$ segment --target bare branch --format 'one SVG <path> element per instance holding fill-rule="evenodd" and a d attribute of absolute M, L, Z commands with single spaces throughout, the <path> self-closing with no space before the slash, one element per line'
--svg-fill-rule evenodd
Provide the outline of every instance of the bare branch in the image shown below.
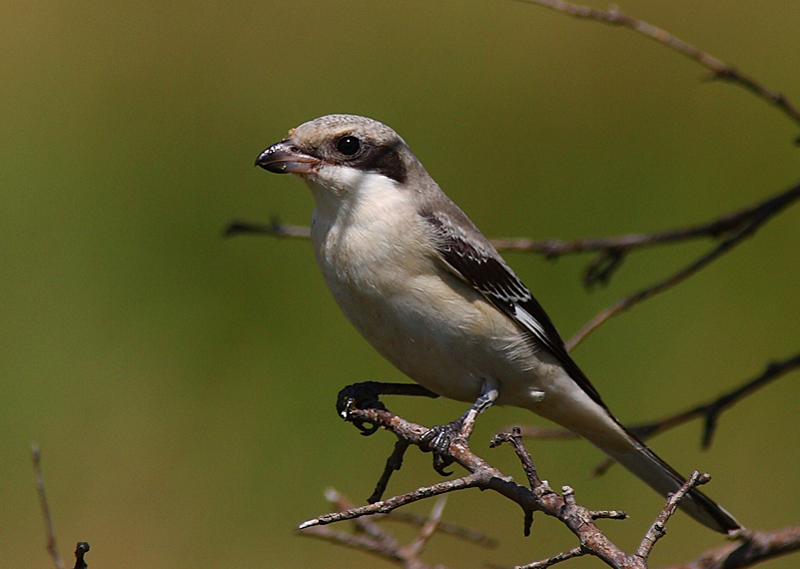
<path fill-rule="evenodd" d="M 431 517 L 425 520 L 419 537 L 411 546 L 403 548 L 387 533 L 379 529 L 361 529 L 372 523 L 362 517 L 380 512 L 390 511 L 410 502 L 464 488 L 491 489 L 515 502 L 523 509 L 527 532 L 534 511 L 541 511 L 562 521 L 580 540 L 580 546 L 546 559 L 517 569 L 542 568 L 582 555 L 594 555 L 611 567 L 645 569 L 647 557 L 658 539 L 663 535 L 665 525 L 680 501 L 691 488 L 708 481 L 709 476 L 695 473 L 679 491 L 670 496 L 666 505 L 642 541 L 635 555 L 627 554 L 612 543 L 594 524 L 595 519 L 625 519 L 625 513 L 616 511 L 591 511 L 577 504 L 572 488 L 564 485 L 561 497 L 539 478 L 528 451 L 523 445 L 519 430 L 509 433 L 501 433 L 492 440 L 492 448 L 506 442 L 512 445 L 524 468 L 530 487 L 521 486 L 471 452 L 465 440 L 454 437 L 445 453 L 447 458 L 465 468 L 470 474 L 461 478 L 417 490 L 367 506 L 355 507 L 333 490 L 327 493 L 330 500 L 343 511 L 318 517 L 302 524 L 303 533 L 369 552 L 401 564 L 407 569 L 429 569 L 419 558 L 422 547 L 442 524 L 438 504 Z M 742 531 L 734 537 L 738 541 L 710 551 L 689 564 L 681 567 L 686 569 L 742 567 L 752 563 L 800 549 L 800 526 L 770 533 Z M 345 420 L 355 423 L 369 423 L 390 431 L 409 444 L 425 448 L 425 427 L 402 419 L 385 409 L 356 409 L 351 401 L 347 403 Z M 323 525 L 348 519 L 358 524 L 360 533 L 352 534 L 335 531 Z M 740 563 L 740 555 L 748 561 Z"/>
<path fill-rule="evenodd" d="M 529 531 L 533 511 L 540 510 L 563 521 L 580 540 L 588 554 L 595 555 L 613 567 L 644 567 L 640 560 L 622 551 L 606 538 L 594 524 L 594 519 L 611 517 L 610 512 L 593 512 L 576 504 L 573 490 L 565 486 L 563 497 L 551 490 L 546 482 L 540 480 L 518 433 L 499 435 L 493 442 L 493 447 L 505 442 L 511 443 L 523 463 L 531 488 L 521 486 L 470 451 L 465 439 L 458 437 L 453 438 L 446 453 L 446 458 L 459 464 L 469 472 L 467 476 L 447 481 L 375 503 L 317 517 L 301 524 L 300 529 L 315 527 L 371 514 L 388 512 L 406 504 L 436 495 L 467 488 L 492 489 L 520 505 L 525 515 L 525 531 Z M 425 427 L 407 421 L 384 409 L 358 409 L 348 404 L 346 419 L 352 422 L 369 423 L 391 431 L 400 439 L 425 449 L 426 441 L 424 435 L 429 431 Z"/>
<path fill-rule="evenodd" d="M 437 530 L 438 533 L 458 538 L 463 540 L 485 548 L 496 548 L 499 544 L 498 540 L 480 531 L 444 521 L 440 521 Z M 407 523 L 421 527 L 427 522 L 427 518 L 415 513 L 396 510 L 386 516 L 382 519 L 389 522 L 395 521 Z"/>
<path fill-rule="evenodd" d="M 409 557 L 416 558 L 420 555 L 438 527 L 441 521 L 442 514 L 446 503 L 446 496 L 441 496 L 435 504 L 430 516 L 426 522 L 422 527 L 418 535 L 411 544 L 405 548 L 404 553 Z"/>
<path fill-rule="evenodd" d="M 589 553 L 579 546 L 569 551 L 561 553 L 546 560 L 536 562 L 523 566 L 516 567 L 515 569 L 545 569 L 551 566 L 564 561 L 585 555 Z"/>
<path fill-rule="evenodd" d="M 372 516 L 365 516 L 352 520 L 356 527 L 358 532 L 365 534 L 378 541 L 382 542 L 385 547 L 394 551 L 400 550 L 400 546 L 388 532 L 375 522 L 400 522 L 423 528 L 431 519 L 412 512 L 394 511 L 389 514 Z M 498 546 L 498 540 L 479 531 L 456 524 L 447 522 L 440 519 L 437 523 L 437 533 L 454 537 L 485 548 L 494 548 Z M 325 492 L 326 499 L 339 511 L 353 509 L 355 505 L 332 487 Z"/>
<path fill-rule="evenodd" d="M 631 429 L 643 438 L 648 438 L 696 418 L 703 417 L 705 421 L 703 432 L 702 446 L 705 450 L 710 447 L 719 416 L 725 411 L 741 400 L 755 392 L 769 383 L 794 370 L 800 366 L 800 353 L 781 361 L 769 363 L 763 373 L 729 392 L 724 394 L 709 402 L 651 424 L 639 425 Z"/>
<path fill-rule="evenodd" d="M 381 547 L 396 552 L 400 550 L 400 545 L 389 532 L 385 531 L 380 525 L 376 523 L 378 518 L 366 516 L 352 520 L 355 526 L 357 531 L 366 535 L 381 544 Z M 337 510 L 347 510 L 353 508 L 354 504 L 347 498 L 334 489 L 328 489 L 325 494 L 326 498 L 335 506 Z"/>
<path fill-rule="evenodd" d="M 615 6 L 606 11 L 573 4 L 559 0 L 519 0 L 526 3 L 544 6 L 577 18 L 592 20 L 611 25 L 626 27 L 662 44 L 695 61 L 710 71 L 713 79 L 727 80 L 748 90 L 760 98 L 775 106 L 796 124 L 800 126 L 800 112 L 782 93 L 769 89 L 753 78 L 741 73 L 734 67 L 678 38 L 662 29 L 640 20 L 628 16 Z"/>
<path fill-rule="evenodd" d="M 372 495 L 368 498 L 367 502 L 371 504 L 380 501 L 385 491 L 391 476 L 394 472 L 401 469 L 404 455 L 409 446 L 407 442 L 399 438 L 395 445 L 393 452 L 387 460 L 383 473 L 380 478 Z"/>
<path fill-rule="evenodd" d="M 602 260 L 604 256 L 615 254 L 625 255 L 633 250 L 684 242 L 701 238 L 719 239 L 744 228 L 755 218 L 761 217 L 765 212 L 778 213 L 800 198 L 800 191 L 796 185 L 785 191 L 747 207 L 724 215 L 702 224 L 660 232 L 631 234 L 602 238 L 584 238 L 569 242 L 553 239 L 537 241 L 524 238 L 509 238 L 493 239 L 492 243 L 498 250 L 536 253 L 552 260 L 563 255 L 596 252 L 601 254 L 592 264 L 599 266 L 605 264 Z M 593 284 L 598 280 L 590 280 L 587 285 Z"/>
<path fill-rule="evenodd" d="M 567 349 L 572 349 L 598 327 L 612 317 L 617 315 L 639 303 L 678 284 L 691 276 L 727 252 L 747 238 L 752 236 L 761 226 L 791 203 L 800 197 L 800 182 L 784 192 L 756 206 L 748 215 L 745 223 L 735 231 L 731 233 L 713 249 L 665 279 L 635 293 L 623 298 L 613 305 L 599 313 L 566 343 Z"/>
<path fill-rule="evenodd" d="M 632 431 L 644 441 L 696 418 L 704 418 L 704 425 L 701 445 L 704 450 L 710 447 L 721 414 L 729 408 L 774 380 L 800 367 L 800 352 L 794 356 L 782 361 L 770 362 L 762 374 L 748 381 L 731 391 L 722 395 L 707 403 L 699 405 L 689 410 L 672 415 L 659 421 L 630 427 Z M 600 475 L 604 473 L 615 463 L 611 460 L 605 458 L 593 471 L 593 475 Z"/>
<path fill-rule="evenodd" d="M 313 537 L 327 541 L 350 548 L 356 549 L 377 555 L 390 561 L 403 561 L 397 552 L 391 549 L 383 547 L 379 542 L 365 535 L 354 534 L 334 529 L 330 527 L 322 527 L 321 526 L 305 528 L 300 534 L 306 536 Z"/>
<path fill-rule="evenodd" d="M 446 481 L 429 487 L 423 487 L 409 493 L 364 506 L 356 507 L 340 512 L 326 514 L 304 522 L 298 528 L 302 530 L 310 527 L 358 518 L 362 516 L 377 514 L 386 514 L 400 507 L 420 500 L 458 490 L 469 488 L 480 487 L 485 484 L 485 476 L 472 474 L 468 476 Z"/>
<path fill-rule="evenodd" d="M 35 444 L 31 444 L 31 453 L 36 485 L 43 517 L 44 518 L 47 541 L 46 548 L 54 564 L 57 569 L 64 569 L 64 564 L 57 550 L 56 540 L 52 518 L 49 508 L 45 488 L 43 472 L 41 466 L 41 453 L 39 447 Z"/>
<path fill-rule="evenodd" d="M 770 532 L 749 532 L 746 540 L 728 544 L 704 553 L 691 562 L 670 567 L 664 569 L 735 569 L 752 566 L 759 562 L 781 556 L 791 552 L 800 551 L 800 526 L 793 526 Z"/>
<path fill-rule="evenodd" d="M 393 536 L 379 527 L 372 518 L 364 517 L 351 520 L 355 524 L 356 532 L 352 533 L 337 530 L 327 527 L 310 527 L 302 531 L 301 535 L 318 538 L 351 548 L 361 550 L 378 556 L 386 560 L 401 564 L 407 569 L 430 569 L 420 559 L 420 555 L 427 543 L 437 530 L 440 524 L 445 501 L 441 498 L 435 505 L 431 516 L 423 521 L 418 537 L 407 546 L 402 547 Z M 349 500 L 334 490 L 330 489 L 326 493 L 326 498 L 338 508 L 352 508 Z M 388 519 L 389 515 L 381 518 Z"/>
<path fill-rule="evenodd" d="M 695 471 L 679 490 L 669 495 L 667 504 L 646 533 L 637 550 L 636 555 L 646 562 L 656 542 L 666 534 L 666 523 L 671 516 L 675 513 L 679 504 L 690 490 L 700 485 L 705 484 L 710 480 L 710 476 Z"/>
<path fill-rule="evenodd" d="M 222 233 L 224 237 L 230 237 L 247 234 L 264 235 L 279 238 L 291 238 L 305 240 L 310 239 L 310 228 L 301 226 L 283 224 L 275 218 L 271 223 L 267 224 L 238 220 L 233 220 L 224 228 Z"/>

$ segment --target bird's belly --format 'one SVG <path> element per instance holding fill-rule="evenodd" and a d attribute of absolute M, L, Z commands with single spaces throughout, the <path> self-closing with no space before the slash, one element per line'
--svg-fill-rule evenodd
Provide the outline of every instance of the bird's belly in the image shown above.
<path fill-rule="evenodd" d="M 384 216 L 380 220 L 350 212 L 349 224 L 336 223 L 318 210 L 312 222 L 312 239 L 318 264 L 327 285 L 346 317 L 374 348 L 397 368 L 416 382 L 445 397 L 468 402 L 475 402 L 486 379 L 493 379 L 500 383 L 500 403 L 528 407 L 541 393 L 540 380 L 547 381 L 548 371 L 541 364 L 534 344 L 513 321 L 488 302 L 481 294 L 449 272 L 437 257 L 423 224 L 392 223 L 400 219 L 416 218 L 418 214 Z M 402 201 L 391 206 L 402 210 L 406 205 Z M 409 238 L 409 231 L 419 235 Z"/>
<path fill-rule="evenodd" d="M 491 377 L 501 384 L 499 403 L 526 406 L 531 393 L 538 391 L 539 361 L 531 344 L 512 321 L 470 288 L 456 280 L 433 271 L 429 274 L 415 276 L 402 287 L 380 286 L 381 294 L 360 286 L 353 287 L 345 280 L 326 277 L 327 284 L 347 318 L 374 348 L 397 368 L 416 382 L 445 397 L 473 403 L 480 394 L 482 383 Z"/>

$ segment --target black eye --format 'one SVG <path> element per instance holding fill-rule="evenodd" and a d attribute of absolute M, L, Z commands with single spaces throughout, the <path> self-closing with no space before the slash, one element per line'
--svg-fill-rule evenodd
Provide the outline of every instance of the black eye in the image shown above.
<path fill-rule="evenodd" d="M 357 137 L 351 136 L 344 136 L 338 140 L 336 147 L 339 152 L 347 156 L 353 156 L 358 153 L 361 148 L 361 142 Z"/>

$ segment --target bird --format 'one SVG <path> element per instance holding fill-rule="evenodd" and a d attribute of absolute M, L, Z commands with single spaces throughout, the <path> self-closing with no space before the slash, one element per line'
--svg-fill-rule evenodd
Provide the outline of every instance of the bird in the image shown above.
<path fill-rule="evenodd" d="M 618 421 L 584 373 L 572 359 L 552 321 L 537 300 L 467 215 L 443 192 L 405 142 L 393 129 L 378 121 L 357 115 L 331 114 L 306 122 L 290 130 L 288 137 L 268 147 L 258 157 L 255 164 L 273 173 L 298 175 L 310 189 L 315 202 L 310 231 L 314 255 L 325 282 L 348 321 L 386 359 L 416 383 L 437 395 L 472 404 L 478 414 L 494 404 L 525 408 L 583 437 L 663 496 L 679 489 L 686 480 Z M 703 525 L 726 535 L 742 528 L 737 519 L 699 490 L 692 488 L 679 507 Z"/>

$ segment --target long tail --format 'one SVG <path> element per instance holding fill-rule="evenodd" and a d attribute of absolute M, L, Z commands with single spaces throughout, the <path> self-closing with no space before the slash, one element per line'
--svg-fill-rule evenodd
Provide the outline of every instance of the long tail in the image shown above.
<path fill-rule="evenodd" d="M 677 491 L 687 480 L 660 458 L 649 448 L 634 436 L 626 431 L 625 433 L 629 438 L 631 446 L 628 450 L 617 451 L 608 448 L 602 449 L 621 465 L 662 495 Z M 696 520 L 712 529 L 725 534 L 741 528 L 740 524 L 730 513 L 697 489 L 692 489 L 681 502 L 679 507 Z"/>
<path fill-rule="evenodd" d="M 687 480 L 660 458 L 640 440 L 617 421 L 604 405 L 593 399 L 573 382 L 572 388 L 560 391 L 554 390 L 542 400 L 528 407 L 533 411 L 567 428 L 586 439 L 664 497 L 680 489 Z M 682 510 L 701 523 L 714 530 L 725 534 L 741 528 L 739 522 L 727 511 L 698 490 L 692 489 L 678 505 Z M 571 385 L 565 382 L 561 385 Z"/>

